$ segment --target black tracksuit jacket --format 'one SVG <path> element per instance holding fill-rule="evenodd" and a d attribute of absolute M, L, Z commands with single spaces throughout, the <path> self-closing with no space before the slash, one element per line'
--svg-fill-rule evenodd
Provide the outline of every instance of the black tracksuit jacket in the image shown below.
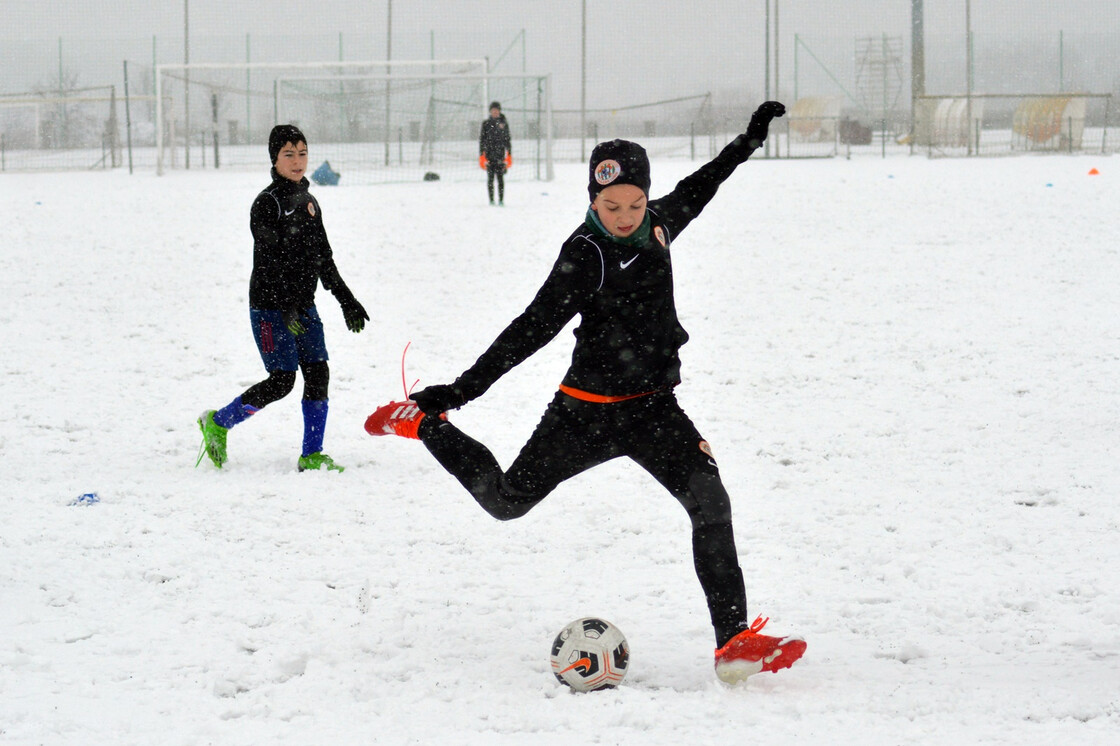
<path fill-rule="evenodd" d="M 584 223 L 565 241 L 551 272 L 529 305 L 454 384 L 467 402 L 482 395 L 494 381 L 552 340 L 574 315 L 581 314 L 571 365 L 561 383 L 576 389 L 603 396 L 629 396 L 672 387 L 681 381 L 678 350 L 689 338 L 678 319 L 674 300 L 670 245 L 711 200 L 720 185 L 753 152 L 742 135 L 726 146 L 718 156 L 678 183 L 671 193 L 648 203 L 651 226 L 649 238 L 643 246 L 627 246 L 599 235 Z"/>
<path fill-rule="evenodd" d="M 502 164 L 507 151 L 512 153 L 510 134 L 506 118 L 503 114 L 496 118 L 491 117 L 484 120 L 480 129 L 479 148 L 480 154 L 485 154 L 489 163 L 494 164 Z"/>
<path fill-rule="evenodd" d="M 344 286 L 334 261 L 331 247 L 326 234 L 319 204 L 309 191 L 309 182 L 305 177 L 296 183 L 279 175 L 273 167 L 272 183 L 259 194 L 253 203 L 250 214 L 250 227 L 254 240 L 254 255 L 249 294 L 250 308 L 261 310 L 309 309 L 312 305 L 319 280 L 329 290 L 338 290 Z"/>

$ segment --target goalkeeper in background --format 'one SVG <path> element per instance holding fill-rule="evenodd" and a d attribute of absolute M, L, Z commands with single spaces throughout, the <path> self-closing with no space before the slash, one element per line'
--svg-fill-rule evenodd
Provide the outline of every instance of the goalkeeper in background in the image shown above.
<path fill-rule="evenodd" d="M 523 517 L 560 483 L 610 459 L 627 456 L 647 471 L 680 503 L 690 517 L 694 567 L 706 598 L 715 637 L 715 672 L 720 679 L 732 684 L 760 672 L 789 668 L 807 649 L 803 639 L 760 634 L 767 619 L 748 620 L 746 591 L 733 533 L 731 504 L 711 448 L 678 403 L 674 389 L 681 381 L 679 349 L 688 339 L 675 309 L 670 247 L 713 198 L 719 187 L 765 141 L 771 120 L 785 113 L 782 103 L 766 102 L 753 114 L 745 133 L 733 139 L 715 158 L 678 183 L 669 194 L 650 201 L 650 164 L 644 148 L 620 139 L 596 145 L 589 164 L 589 206 L 573 233 L 566 239 L 548 276 L 525 311 L 510 323 L 483 354 L 452 383 L 431 386 L 377 409 L 364 424 L 369 434 L 418 438 L 443 468 L 455 477 L 487 513 L 500 521 Z M 489 449 L 451 424 L 446 414 L 483 395 L 495 381 L 552 340 L 576 314 L 580 318 L 571 365 L 537 427 L 508 470 L 503 470 Z"/>
<path fill-rule="evenodd" d="M 482 123 L 479 141 L 479 166 L 487 171 L 487 187 L 490 205 L 495 205 L 495 180 L 497 181 L 498 205 L 504 205 L 504 173 L 512 164 L 511 139 L 507 120 L 503 113 L 499 102 L 495 101 L 490 104 L 489 117 Z"/>
<path fill-rule="evenodd" d="M 203 450 L 218 469 L 227 461 L 227 431 L 293 390 L 297 369 L 302 371 L 304 382 L 302 404 L 304 435 L 298 470 L 344 470 L 322 451 L 328 408 L 329 367 L 323 327 L 313 299 L 320 280 L 340 303 L 347 328 L 360 333 L 369 317 L 342 279 L 335 264 L 318 202 L 310 193 L 307 177 L 308 150 L 305 135 L 291 124 L 273 127 L 267 147 L 273 164 L 271 184 L 258 195 L 250 210 L 250 227 L 254 240 L 253 265 L 249 293 L 250 318 L 253 334 L 268 377 L 247 390 L 221 409 L 204 411 L 198 420 L 203 436 Z"/>

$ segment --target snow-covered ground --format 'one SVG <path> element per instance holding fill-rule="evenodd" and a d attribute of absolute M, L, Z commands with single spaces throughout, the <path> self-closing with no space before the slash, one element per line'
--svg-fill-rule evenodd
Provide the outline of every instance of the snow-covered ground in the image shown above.
<path fill-rule="evenodd" d="M 198 412 L 223 405 L 264 375 L 248 328 L 249 205 L 268 175 L 225 172 L 2 174 L 4 233 L 0 261 L 0 451 L 0 742 L 7 744 L 787 744 L 1111 744 L 1120 741 L 1120 228 L 1120 167 L 1113 158 L 1048 156 L 981 160 L 756 161 L 745 164 L 674 247 L 679 313 L 689 332 L 679 399 L 715 449 L 732 502 L 753 615 L 770 616 L 769 632 L 805 636 L 809 651 L 794 668 L 727 689 L 713 677 L 711 629 L 691 561 L 687 517 L 636 465 L 615 461 L 568 482 L 520 522 L 493 522 L 414 440 L 367 437 L 361 425 L 372 408 L 401 394 L 401 351 L 409 340 L 408 382 L 445 383 L 467 366 L 532 296 L 586 205 L 584 166 L 561 165 L 554 183 L 511 182 L 505 209 L 486 207 L 483 182 L 316 188 L 342 274 L 374 318 L 363 335 L 348 334 L 334 298 L 319 291 L 333 365 L 327 451 L 348 468 L 343 474 L 296 473 L 301 434 L 298 391 L 231 432 L 228 467 L 196 466 Z M 536 423 L 568 363 L 569 331 L 453 418 L 508 465 Z M 616 691 L 574 695 L 550 675 L 548 646 L 566 621 L 594 613 L 624 630 L 633 650 L 629 677 Z M 654 161 L 655 197 L 697 164 Z M 69 505 L 92 491 L 99 504 Z"/>

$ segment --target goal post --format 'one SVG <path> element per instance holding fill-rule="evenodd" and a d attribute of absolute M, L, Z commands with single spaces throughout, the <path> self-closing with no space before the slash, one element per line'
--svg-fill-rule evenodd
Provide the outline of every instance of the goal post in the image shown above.
<path fill-rule="evenodd" d="M 312 146 L 310 172 L 325 160 L 345 175 L 341 183 L 353 184 L 434 178 L 477 176 L 478 136 L 490 100 L 499 100 L 510 123 L 515 161 L 509 179 L 552 179 L 550 76 L 488 74 L 486 59 L 441 60 L 431 59 L 351 62 L 279 63 L 203 63 L 158 65 L 156 77 L 156 124 L 157 173 L 177 167 L 177 152 L 184 148 L 214 148 L 213 166 L 220 162 L 222 168 L 259 167 L 268 130 L 276 123 L 293 123 L 304 129 Z"/>
<path fill-rule="evenodd" d="M 551 85 L 549 76 L 506 74 L 457 74 L 396 73 L 373 75 L 336 75 L 280 77 L 276 80 L 277 121 L 294 122 L 316 133 L 317 151 L 322 147 L 328 161 L 351 172 L 350 183 L 373 183 L 434 178 L 460 180 L 477 178 L 480 128 L 492 101 L 498 101 L 510 127 L 514 165 L 506 177 L 516 180 L 551 180 L 553 176 Z"/>
<path fill-rule="evenodd" d="M 223 130 L 231 144 L 245 144 L 264 135 L 277 122 L 274 104 L 276 78 L 285 75 L 321 73 L 349 74 L 372 73 L 422 67 L 430 72 L 461 73 L 487 71 L 486 59 L 418 60 L 210 63 L 170 63 L 157 65 L 155 73 L 157 173 L 162 174 L 170 159 L 168 151 L 180 144 L 188 147 L 199 134 Z"/>

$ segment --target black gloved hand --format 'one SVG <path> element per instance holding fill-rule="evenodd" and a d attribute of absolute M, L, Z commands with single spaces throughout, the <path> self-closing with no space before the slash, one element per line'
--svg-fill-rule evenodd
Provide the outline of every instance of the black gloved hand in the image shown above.
<path fill-rule="evenodd" d="M 769 124 L 774 117 L 783 117 L 786 112 L 785 106 L 781 103 L 776 101 L 767 101 L 760 105 L 757 110 L 753 113 L 746 132 L 747 145 L 754 150 L 760 147 L 767 137 Z"/>
<path fill-rule="evenodd" d="M 283 311 L 283 320 L 286 327 L 293 336 L 297 336 L 306 332 L 306 329 L 302 322 L 302 311 L 298 308 L 294 307 Z"/>
<path fill-rule="evenodd" d="M 466 399 L 460 390 L 451 385 L 433 385 L 411 394 L 409 398 L 416 403 L 425 414 L 438 415 L 451 409 L 456 409 L 466 404 Z"/>
<path fill-rule="evenodd" d="M 336 292 L 336 297 L 339 301 L 347 328 L 354 333 L 359 333 L 364 329 L 365 323 L 370 317 L 364 308 L 357 300 L 349 289 L 344 286 Z"/>

